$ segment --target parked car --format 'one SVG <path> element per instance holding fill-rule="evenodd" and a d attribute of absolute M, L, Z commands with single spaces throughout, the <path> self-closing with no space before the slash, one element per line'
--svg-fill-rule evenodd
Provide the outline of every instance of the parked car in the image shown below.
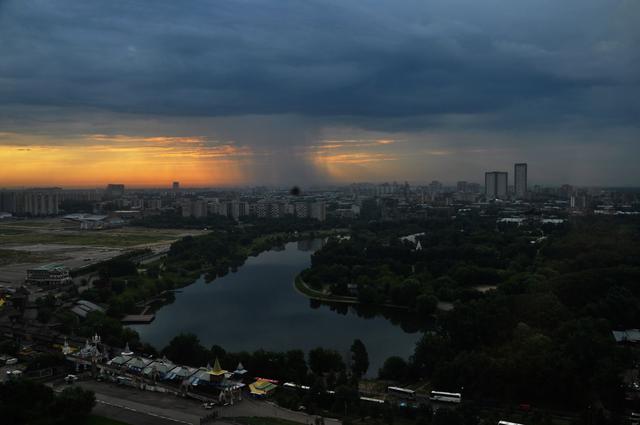
<path fill-rule="evenodd" d="M 13 365 L 18 363 L 18 359 L 16 358 L 10 358 L 6 360 L 5 364 L 8 365 Z"/>
<path fill-rule="evenodd" d="M 71 384 L 77 381 L 78 379 L 79 378 L 75 375 L 69 374 L 64 379 L 64 380 L 67 384 Z"/>
<path fill-rule="evenodd" d="M 19 378 L 21 377 L 23 372 L 20 370 L 8 370 L 10 371 L 6 371 L 7 377 L 7 379 L 12 379 Z"/>
<path fill-rule="evenodd" d="M 133 385 L 133 381 L 131 378 L 124 376 L 117 376 L 116 379 L 116 383 L 119 385 Z"/>
<path fill-rule="evenodd" d="M 215 404 L 214 402 L 206 402 L 201 405 L 206 409 L 214 409 L 212 408 L 216 405 Z"/>

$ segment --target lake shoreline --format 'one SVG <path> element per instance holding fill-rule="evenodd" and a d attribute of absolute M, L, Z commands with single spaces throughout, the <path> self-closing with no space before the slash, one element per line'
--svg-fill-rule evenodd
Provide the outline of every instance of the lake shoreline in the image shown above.
<path fill-rule="evenodd" d="M 293 285 L 296 291 L 307 298 L 312 300 L 329 303 L 338 303 L 354 305 L 364 305 L 355 297 L 329 295 L 319 292 L 309 287 L 299 274 L 295 279 Z M 410 310 L 408 306 L 404 306 L 386 303 L 384 304 L 378 304 L 370 305 L 370 307 L 379 307 L 409 311 Z"/>
<path fill-rule="evenodd" d="M 372 309 L 367 309 L 352 303 L 324 303 L 311 300 L 292 287 L 292 282 L 299 273 L 309 266 L 310 256 L 323 242 L 323 238 L 315 238 L 312 246 L 304 241 L 286 243 L 284 249 L 276 248 L 251 258 L 235 272 L 221 277 L 211 284 L 201 277 L 175 294 L 175 301 L 156 309 L 156 318 L 151 324 L 127 326 L 139 334 L 140 340 L 159 349 L 166 346 L 174 336 L 184 333 L 194 333 L 205 347 L 216 345 L 232 352 L 253 351 L 263 349 L 268 351 L 299 350 L 307 352 L 319 346 L 343 352 L 357 339 L 361 339 L 369 349 L 373 375 L 390 355 L 410 356 L 422 329 L 405 309 Z"/>

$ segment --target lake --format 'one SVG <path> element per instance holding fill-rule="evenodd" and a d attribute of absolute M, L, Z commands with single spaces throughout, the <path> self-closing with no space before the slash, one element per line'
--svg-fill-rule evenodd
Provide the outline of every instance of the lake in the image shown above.
<path fill-rule="evenodd" d="M 409 358 L 420 335 L 417 331 L 419 327 L 407 313 L 396 312 L 365 311 L 344 305 L 334 306 L 312 302 L 294 289 L 293 282 L 299 272 L 310 266 L 310 255 L 322 246 L 322 239 L 288 243 L 283 247 L 264 252 L 255 257 L 251 257 L 236 271 L 206 284 L 202 277 L 176 294 L 174 302 L 159 308 L 152 324 L 129 326 L 140 334 L 142 340 L 161 350 L 176 335 L 182 332 L 195 333 L 206 348 L 216 344 L 228 351 L 254 351 L 261 348 L 276 351 L 295 349 L 309 350 L 319 346 L 337 350 L 346 356 L 354 339 L 360 338 L 367 348 L 370 360 L 369 376 L 375 376 L 386 358 L 394 355 Z"/>

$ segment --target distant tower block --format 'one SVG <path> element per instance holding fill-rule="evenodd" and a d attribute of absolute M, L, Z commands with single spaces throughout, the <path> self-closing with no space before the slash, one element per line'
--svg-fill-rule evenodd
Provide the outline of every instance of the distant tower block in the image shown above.
<path fill-rule="evenodd" d="M 180 189 L 180 185 L 179 181 L 174 181 L 172 185 L 173 192 L 174 191 L 178 191 Z"/>
<path fill-rule="evenodd" d="M 516 163 L 514 167 L 514 186 L 516 198 L 520 199 L 524 199 L 526 197 L 528 189 L 527 174 L 527 163 Z"/>
<path fill-rule="evenodd" d="M 496 171 L 485 173 L 485 194 L 487 199 L 490 200 L 500 199 L 503 200 L 507 199 L 508 185 L 508 172 L 503 172 Z"/>

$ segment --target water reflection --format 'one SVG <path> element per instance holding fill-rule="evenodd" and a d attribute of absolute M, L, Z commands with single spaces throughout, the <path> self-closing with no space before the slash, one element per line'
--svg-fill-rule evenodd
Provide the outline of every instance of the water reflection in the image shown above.
<path fill-rule="evenodd" d="M 229 351 L 251 351 L 261 348 L 268 350 L 280 351 L 297 348 L 308 350 L 320 346 L 335 349 L 346 355 L 354 338 L 362 339 L 369 352 L 371 365 L 370 374 L 375 374 L 386 358 L 393 355 L 409 357 L 419 336 L 416 332 L 429 326 L 405 311 L 340 304 L 327 304 L 309 300 L 293 289 L 294 276 L 310 265 L 310 254 L 321 247 L 323 240 L 316 240 L 295 242 L 250 258 L 236 271 L 217 278 L 207 285 L 203 277 L 175 294 L 175 301 L 159 309 L 154 322 L 148 325 L 131 326 L 139 332 L 143 340 L 161 349 L 179 332 L 193 332 L 208 347 L 217 344 Z"/>
<path fill-rule="evenodd" d="M 408 333 L 414 333 L 433 329 L 435 322 L 432 320 L 426 320 L 404 310 L 381 307 L 324 302 L 316 300 L 309 300 L 310 308 L 317 309 L 323 306 L 327 306 L 330 310 L 342 315 L 354 314 L 361 318 L 370 319 L 381 316 Z"/>

